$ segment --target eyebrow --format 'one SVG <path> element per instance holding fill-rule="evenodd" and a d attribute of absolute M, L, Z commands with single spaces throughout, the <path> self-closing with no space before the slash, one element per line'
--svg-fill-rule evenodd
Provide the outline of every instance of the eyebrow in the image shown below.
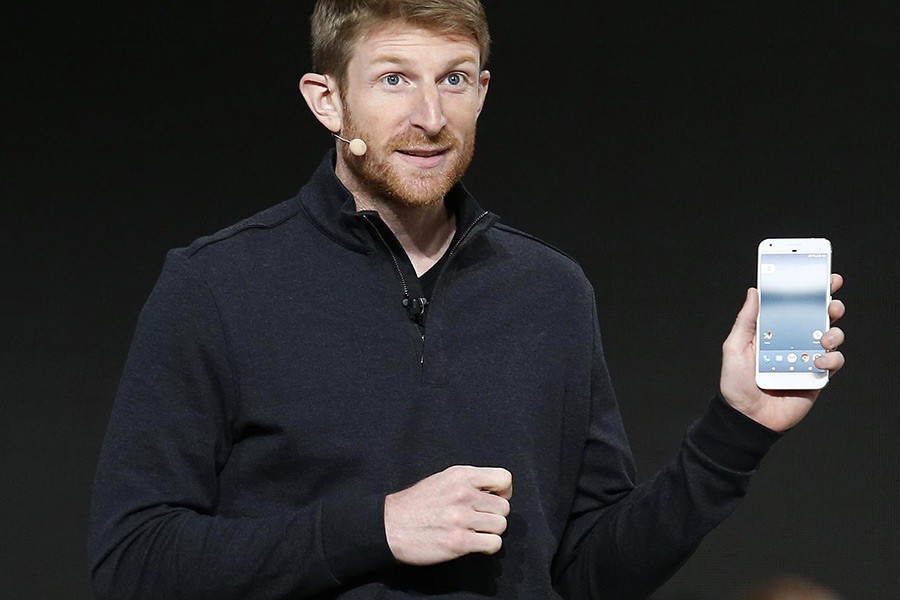
<path fill-rule="evenodd" d="M 401 66 L 405 66 L 409 63 L 408 59 L 392 54 L 385 54 L 381 55 L 377 55 L 372 62 L 372 66 L 387 64 Z M 446 62 L 448 68 L 461 66 L 466 63 L 470 63 L 479 67 L 478 59 L 473 54 L 465 54 Z"/>

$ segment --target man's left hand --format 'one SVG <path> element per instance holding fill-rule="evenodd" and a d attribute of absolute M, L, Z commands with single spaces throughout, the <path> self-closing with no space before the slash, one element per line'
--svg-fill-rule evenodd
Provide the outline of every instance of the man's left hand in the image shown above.
<path fill-rule="evenodd" d="M 723 344 L 723 360 L 720 387 L 721 393 L 729 405 L 761 424 L 775 431 L 782 432 L 791 428 L 804 418 L 812 407 L 820 390 L 791 390 L 777 391 L 760 389 L 755 383 L 756 357 L 756 323 L 759 306 L 757 289 L 750 288 L 730 334 Z M 829 376 L 834 375 L 844 364 L 844 356 L 836 349 L 844 342 L 844 333 L 840 328 L 832 327 L 822 336 L 821 344 L 827 353 L 815 360 L 816 366 L 829 371 Z M 832 323 L 844 315 L 845 307 L 839 300 L 832 300 L 828 308 L 829 315 Z M 840 275 L 832 274 L 831 279 L 832 293 L 836 292 L 844 282 Z"/>

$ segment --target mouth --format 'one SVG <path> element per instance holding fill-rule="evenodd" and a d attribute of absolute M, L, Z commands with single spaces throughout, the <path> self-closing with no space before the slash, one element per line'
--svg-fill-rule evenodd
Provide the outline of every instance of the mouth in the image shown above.
<path fill-rule="evenodd" d="M 413 148 L 411 149 L 399 149 L 395 151 L 407 162 L 421 168 L 431 168 L 436 167 L 442 164 L 445 156 L 449 152 L 449 148 Z"/>
<path fill-rule="evenodd" d="M 416 157 L 425 157 L 425 158 L 437 156 L 447 152 L 447 148 L 438 148 L 434 149 L 398 149 L 397 152 L 406 155 Z"/>

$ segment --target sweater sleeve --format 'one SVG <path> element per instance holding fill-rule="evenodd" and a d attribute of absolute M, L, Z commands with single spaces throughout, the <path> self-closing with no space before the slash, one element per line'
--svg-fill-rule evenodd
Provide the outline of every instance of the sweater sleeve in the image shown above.
<path fill-rule="evenodd" d="M 707 534 L 731 513 L 745 494 L 750 479 L 763 457 L 780 435 L 751 420 L 732 408 L 720 397 L 714 398 L 705 412 L 689 429 L 675 458 L 650 480 L 635 487 L 633 462 L 603 356 L 595 313 L 594 320 L 595 334 L 592 382 L 592 414 L 579 483 L 569 520 L 555 563 L 554 574 L 559 588 L 568 598 L 629 600 L 647 597 L 673 574 L 693 552 Z"/>
<path fill-rule="evenodd" d="M 252 517 L 218 515 L 218 475 L 232 451 L 232 425 L 240 393 L 231 365 L 225 336 L 212 293 L 181 252 L 173 250 L 139 318 L 99 460 L 91 508 L 89 554 L 93 584 L 98 598 L 305 598 L 342 584 L 345 580 L 394 563 L 385 537 L 383 523 L 383 495 L 346 499 L 338 506 L 316 503 L 296 509 L 289 508 Z"/>

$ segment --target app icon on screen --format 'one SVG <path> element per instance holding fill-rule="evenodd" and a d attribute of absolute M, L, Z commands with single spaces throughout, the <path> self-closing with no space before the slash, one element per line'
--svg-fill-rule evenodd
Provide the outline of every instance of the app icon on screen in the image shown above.
<path fill-rule="evenodd" d="M 794 363 L 796 362 L 798 357 L 796 353 L 789 353 L 787 356 L 787 361 L 790 363 Z"/>
<path fill-rule="evenodd" d="M 814 340 L 818 341 L 822 338 L 823 334 L 824 333 L 820 330 L 815 330 L 812 332 L 812 336 Z"/>
<path fill-rule="evenodd" d="M 800 361 L 804 363 L 808 363 L 810 360 L 810 356 L 808 353 L 804 353 L 800 355 Z"/>
<path fill-rule="evenodd" d="M 773 336 L 773 332 L 771 331 L 766 331 L 765 333 L 764 331 L 763 338 L 765 340 L 771 340 Z"/>

